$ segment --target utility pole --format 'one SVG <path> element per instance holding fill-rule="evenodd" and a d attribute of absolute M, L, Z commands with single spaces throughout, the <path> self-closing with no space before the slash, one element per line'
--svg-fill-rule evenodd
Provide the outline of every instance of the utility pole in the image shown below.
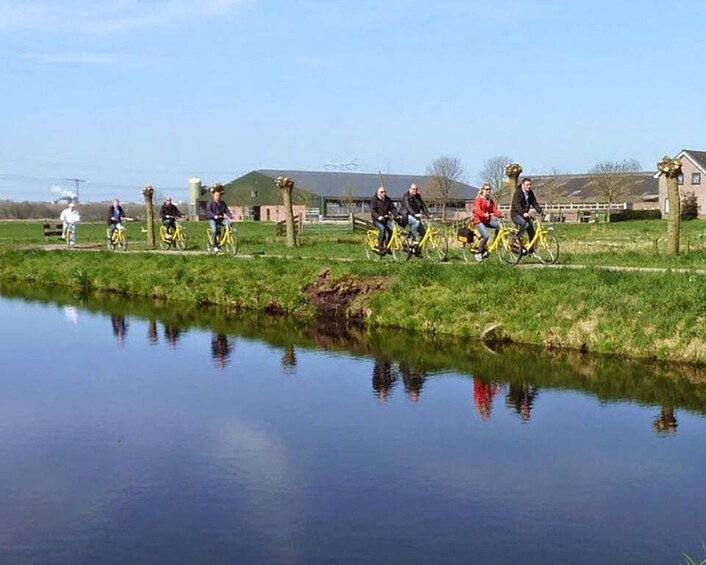
<path fill-rule="evenodd" d="M 65 178 L 61 180 L 71 181 L 75 183 L 75 193 L 76 197 L 75 198 L 77 204 L 79 201 L 79 183 L 87 182 L 86 180 L 77 178 Z"/>

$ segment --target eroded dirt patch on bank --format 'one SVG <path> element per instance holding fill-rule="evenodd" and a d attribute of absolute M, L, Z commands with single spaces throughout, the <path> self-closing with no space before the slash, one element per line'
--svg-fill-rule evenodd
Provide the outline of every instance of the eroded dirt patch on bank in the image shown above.
<path fill-rule="evenodd" d="M 335 280 L 332 276 L 330 270 L 326 269 L 320 273 L 312 283 L 302 290 L 317 316 L 331 318 L 344 318 L 362 320 L 365 316 L 364 306 L 365 298 L 373 293 L 385 290 L 387 283 L 386 279 L 379 277 L 362 277 L 354 275 L 345 275 Z"/>

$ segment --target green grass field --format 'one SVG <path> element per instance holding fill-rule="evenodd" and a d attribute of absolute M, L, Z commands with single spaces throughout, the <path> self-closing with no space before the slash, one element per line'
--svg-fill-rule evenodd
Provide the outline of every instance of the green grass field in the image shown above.
<path fill-rule="evenodd" d="M 706 221 L 698 220 L 682 223 L 681 254 L 676 259 L 665 255 L 667 226 L 664 220 L 640 220 L 605 224 L 559 224 L 554 226 L 555 233 L 559 239 L 561 252 L 560 263 L 592 265 L 663 267 L 706 268 Z M 300 246 L 294 249 L 286 248 L 283 237 L 276 237 L 274 224 L 262 222 L 244 222 L 236 224 L 240 245 L 240 253 L 258 255 L 283 255 L 306 258 L 331 258 L 364 259 L 362 232 L 352 233 L 347 225 L 306 224 Z M 46 240 L 42 235 L 42 222 L 0 221 L 0 248 L 34 245 L 51 245 L 62 244 L 57 238 Z M 105 223 L 87 223 L 79 225 L 78 240 L 80 247 L 105 247 Z M 189 243 L 187 251 L 205 251 L 207 222 L 185 222 Z M 148 250 L 144 223 L 128 223 L 129 250 Z M 459 245 L 455 240 L 455 235 L 450 230 L 446 233 L 451 246 L 449 261 L 454 262 L 463 261 Z"/>

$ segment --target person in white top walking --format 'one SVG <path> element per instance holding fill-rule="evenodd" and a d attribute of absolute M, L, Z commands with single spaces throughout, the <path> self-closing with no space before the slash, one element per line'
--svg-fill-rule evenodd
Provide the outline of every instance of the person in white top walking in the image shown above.
<path fill-rule="evenodd" d="M 70 202 L 68 207 L 61 212 L 60 219 L 63 224 L 63 228 L 62 239 L 66 239 L 67 233 L 69 226 L 73 226 L 73 231 L 71 244 L 75 243 L 76 231 L 76 225 L 80 220 L 80 213 L 76 210 L 74 202 Z"/>

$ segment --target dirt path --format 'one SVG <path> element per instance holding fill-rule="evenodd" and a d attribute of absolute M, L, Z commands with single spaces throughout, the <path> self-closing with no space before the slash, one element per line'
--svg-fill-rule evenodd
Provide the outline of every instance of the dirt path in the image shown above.
<path fill-rule="evenodd" d="M 592 268 L 609 271 L 656 273 L 672 273 L 706 275 L 706 269 L 673 268 L 669 267 L 644 267 L 576 264 L 564 264 L 544 265 L 540 263 L 520 263 L 513 268 L 528 269 L 538 268 L 543 269 L 572 269 L 576 270 Z M 260 253 L 256 254 L 245 254 L 239 253 L 232 258 L 239 259 L 267 258 L 286 259 L 315 259 L 339 262 L 349 262 L 366 261 L 362 258 L 340 257 L 307 257 Z M 206 250 L 187 250 L 183 251 L 175 249 L 168 250 L 156 249 L 151 250 L 145 249 L 129 249 L 125 251 L 115 251 L 115 253 L 122 253 L 133 254 L 146 253 L 162 255 L 208 255 Z M 17 249 L 54 251 L 59 250 L 68 251 L 64 244 L 38 245 L 23 246 Z M 104 246 L 99 244 L 79 244 L 72 248 L 71 252 L 80 251 L 93 252 L 106 250 Z M 478 267 L 482 264 L 468 264 L 468 268 Z M 445 262 L 444 265 L 457 264 L 456 262 Z M 230 257 L 225 254 L 219 254 L 224 257 Z"/>

